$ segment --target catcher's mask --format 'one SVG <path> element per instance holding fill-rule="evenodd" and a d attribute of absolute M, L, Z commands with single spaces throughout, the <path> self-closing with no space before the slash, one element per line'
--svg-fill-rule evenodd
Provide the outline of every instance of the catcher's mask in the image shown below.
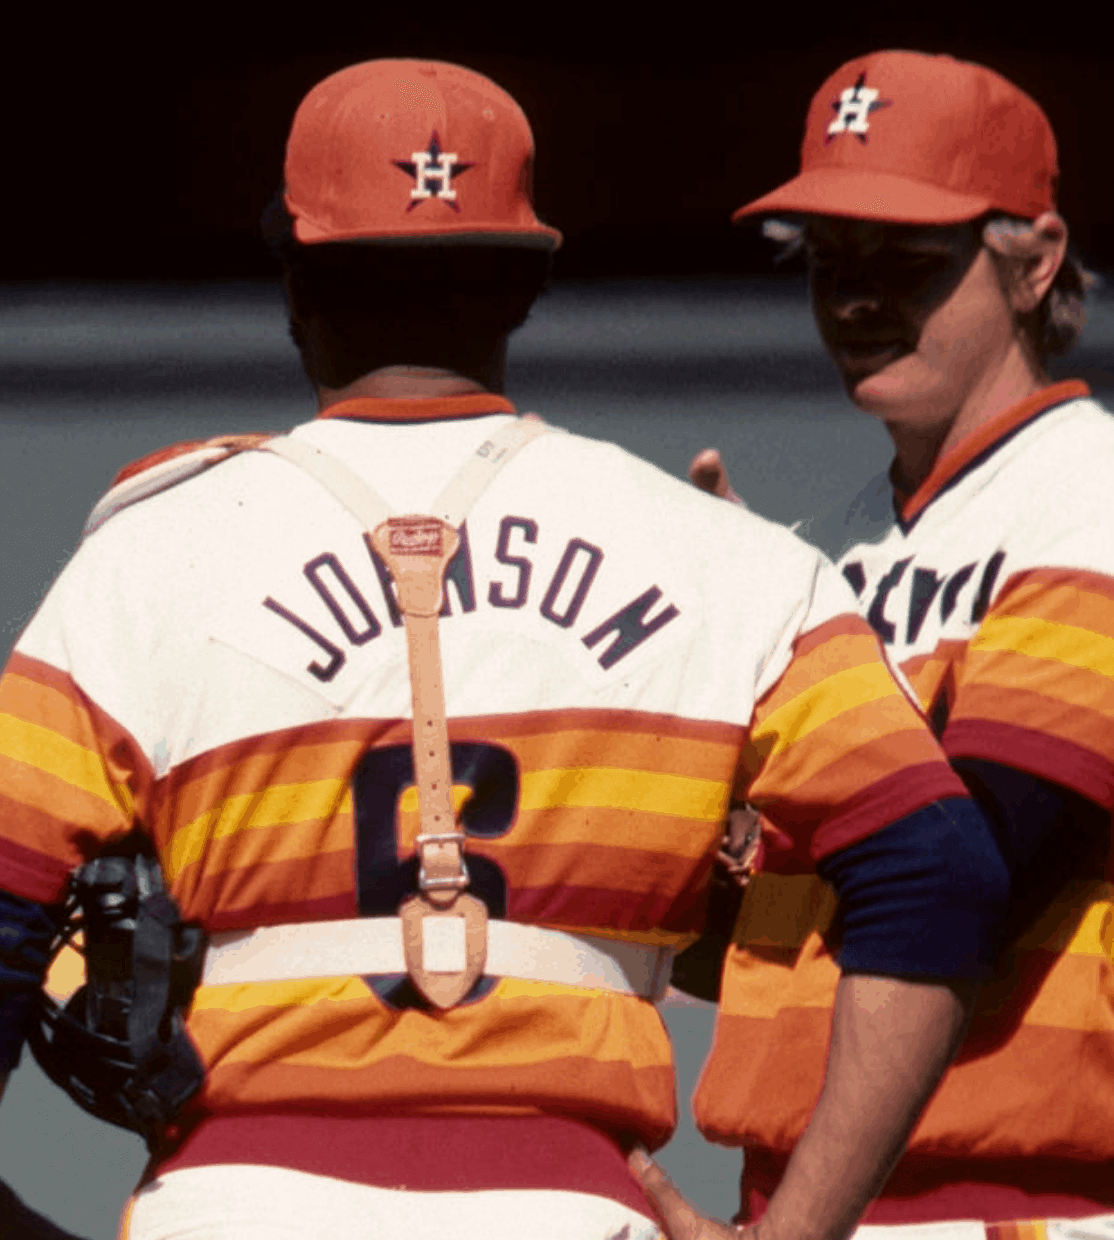
<path fill-rule="evenodd" d="M 165 888 L 160 866 L 145 838 L 133 837 L 119 848 L 72 871 L 64 916 L 52 946 L 53 958 L 82 934 L 86 981 L 68 1000 L 60 1001 L 42 990 L 38 1016 L 28 1037 L 32 1052 L 45 1073 L 85 1110 L 106 1121 L 142 1134 L 153 1150 L 164 1127 L 199 1089 L 204 1079 L 204 1067 L 184 1027 L 184 1016 L 198 983 L 206 938 L 199 926 L 183 923 L 178 907 Z"/>

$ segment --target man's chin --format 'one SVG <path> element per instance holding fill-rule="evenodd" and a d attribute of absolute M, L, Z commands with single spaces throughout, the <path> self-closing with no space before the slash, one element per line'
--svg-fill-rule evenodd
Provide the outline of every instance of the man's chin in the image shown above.
<path fill-rule="evenodd" d="M 885 367 L 865 375 L 844 374 L 845 389 L 852 402 L 862 411 L 877 416 L 885 416 L 907 406 L 914 395 L 910 390 L 909 376 L 901 374 L 899 365 Z"/>

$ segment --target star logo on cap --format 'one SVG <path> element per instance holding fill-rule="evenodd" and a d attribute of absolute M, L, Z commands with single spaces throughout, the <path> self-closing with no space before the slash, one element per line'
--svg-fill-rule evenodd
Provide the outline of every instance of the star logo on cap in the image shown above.
<path fill-rule="evenodd" d="M 869 118 L 872 111 L 892 105 L 893 100 L 879 100 L 880 91 L 865 86 L 865 71 L 859 75 L 854 86 L 844 89 L 837 100 L 831 101 L 831 107 L 837 114 L 827 128 L 825 142 L 829 142 L 838 134 L 846 132 L 854 134 L 862 144 L 866 142 L 870 125 Z"/>
<path fill-rule="evenodd" d="M 415 185 L 410 194 L 411 200 L 407 207 L 408 212 L 420 205 L 422 201 L 431 198 L 441 199 L 457 213 L 461 210 L 456 200 L 456 191 L 452 186 L 453 178 L 476 166 L 474 162 L 460 162 L 456 154 L 442 151 L 438 134 L 433 130 L 428 148 L 423 151 L 413 152 L 410 160 L 392 160 L 394 165 L 414 179 Z"/>

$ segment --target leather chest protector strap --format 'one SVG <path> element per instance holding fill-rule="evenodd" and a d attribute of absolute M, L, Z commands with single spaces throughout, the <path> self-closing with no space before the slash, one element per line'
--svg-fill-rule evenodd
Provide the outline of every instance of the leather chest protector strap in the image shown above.
<path fill-rule="evenodd" d="M 440 653 L 439 622 L 445 570 L 460 545 L 457 529 L 476 500 L 515 453 L 547 429 L 539 419 L 521 418 L 507 424 L 477 448 L 433 502 L 433 515 L 396 516 L 372 488 L 341 462 L 302 440 L 285 437 L 267 442 L 263 447 L 302 467 L 363 523 L 369 547 L 389 569 L 405 624 L 411 686 L 413 763 L 419 798 L 421 830 L 417 838 L 420 890 L 399 908 L 407 972 L 416 987 L 432 1004 L 445 1009 L 460 1001 L 484 972 L 487 950 L 487 911 L 482 901 L 464 891 L 470 882 L 464 858 L 465 835 L 456 822 L 452 799 L 452 771 Z"/>

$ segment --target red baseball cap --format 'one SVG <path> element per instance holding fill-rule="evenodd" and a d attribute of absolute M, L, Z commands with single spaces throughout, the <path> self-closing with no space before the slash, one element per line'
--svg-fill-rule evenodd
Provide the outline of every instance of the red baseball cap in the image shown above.
<path fill-rule="evenodd" d="M 1054 207 L 1058 174 L 1056 141 L 1048 119 L 1033 99 L 993 70 L 946 56 L 903 51 L 880 51 L 849 61 L 832 75 L 813 98 L 806 123 L 799 175 L 769 194 L 740 208 L 732 217 L 736 222 L 748 216 L 782 213 L 820 214 L 911 223 L 957 223 L 993 210 L 1031 219 Z"/>
<path fill-rule="evenodd" d="M 458 243 L 473 241 L 554 249 L 561 243 L 561 233 L 539 222 L 532 205 L 533 138 L 527 118 L 513 98 L 489 79 L 462 66 L 434 61 L 383 59 L 352 65 L 323 80 L 308 93 L 295 114 L 286 149 L 284 196 L 297 241 L 308 244 L 342 241 Z"/>

